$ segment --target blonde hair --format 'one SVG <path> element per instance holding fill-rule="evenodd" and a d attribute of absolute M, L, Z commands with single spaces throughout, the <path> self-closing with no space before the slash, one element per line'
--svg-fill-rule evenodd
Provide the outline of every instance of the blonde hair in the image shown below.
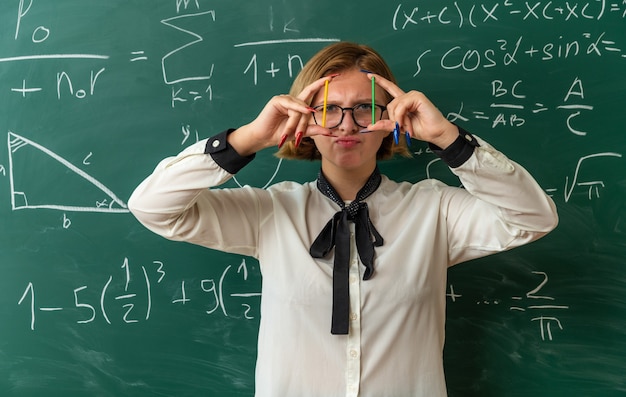
<path fill-rule="evenodd" d="M 307 62 L 292 84 L 289 95 L 297 96 L 306 86 L 327 75 L 355 68 L 371 71 L 395 83 L 396 80 L 384 59 L 373 49 L 366 45 L 348 42 L 337 42 L 322 49 Z M 286 144 L 276 153 L 276 157 L 292 159 L 321 160 L 321 155 L 311 138 L 304 138 L 297 149 L 292 140 Z M 410 153 L 405 144 L 393 145 L 393 135 L 389 134 L 383 140 L 377 154 L 377 160 L 391 159 L 395 154 L 410 157 Z M 385 104 L 389 103 L 393 98 L 385 91 Z"/>

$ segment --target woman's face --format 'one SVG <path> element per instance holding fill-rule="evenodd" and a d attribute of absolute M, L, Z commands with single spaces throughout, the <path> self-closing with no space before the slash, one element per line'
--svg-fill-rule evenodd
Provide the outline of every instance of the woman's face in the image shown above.
<path fill-rule="evenodd" d="M 325 136 L 321 135 L 312 137 L 322 157 L 322 168 L 325 173 L 336 171 L 360 171 L 364 173 L 371 173 L 376 165 L 376 156 L 384 137 L 391 132 L 385 131 L 376 131 L 365 133 L 358 132 L 365 129 L 356 124 L 353 119 L 350 110 L 346 110 L 341 124 L 331 130 L 333 136 Z M 359 104 L 372 104 L 372 83 L 366 74 L 355 68 L 341 71 L 339 76 L 333 78 L 328 87 L 328 103 L 346 108 Z M 380 105 L 386 105 L 384 92 L 376 85 L 375 89 L 376 103 Z M 324 101 L 324 90 L 322 89 L 313 97 L 312 106 L 322 105 Z M 387 117 L 385 112 L 382 117 Z M 321 118 L 321 114 L 315 116 Z"/>

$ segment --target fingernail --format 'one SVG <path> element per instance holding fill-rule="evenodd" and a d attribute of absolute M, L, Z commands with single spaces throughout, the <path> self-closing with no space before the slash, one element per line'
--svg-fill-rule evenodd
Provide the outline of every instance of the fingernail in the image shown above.
<path fill-rule="evenodd" d="M 327 77 L 333 78 L 337 77 L 341 74 L 339 73 L 333 73 L 335 74 L 331 74 Z"/>
<path fill-rule="evenodd" d="M 307 107 L 307 111 L 308 110 L 311 112 L 317 112 L 317 110 L 311 107 Z"/>
<path fill-rule="evenodd" d="M 287 134 L 283 134 L 281 137 L 280 141 L 278 145 L 279 150 L 282 146 L 283 146 L 286 141 L 288 137 L 288 135 Z"/>
<path fill-rule="evenodd" d="M 395 144 L 398 145 L 399 143 L 399 139 L 400 127 L 398 122 L 396 122 L 395 125 L 395 127 L 393 131 L 393 135 Z"/>
<path fill-rule="evenodd" d="M 373 74 L 374 73 L 370 71 L 365 69 L 360 69 L 361 72 L 365 73 L 369 73 Z"/>
<path fill-rule="evenodd" d="M 411 145 L 411 135 L 409 131 L 406 131 L 405 133 L 406 143 L 407 141 L 407 146 L 410 147 Z"/>
<path fill-rule="evenodd" d="M 366 129 L 358 131 L 361 133 L 368 133 L 372 132 L 372 130 Z"/>
<path fill-rule="evenodd" d="M 302 140 L 304 132 L 297 132 L 295 138 L 295 147 L 298 148 Z"/>

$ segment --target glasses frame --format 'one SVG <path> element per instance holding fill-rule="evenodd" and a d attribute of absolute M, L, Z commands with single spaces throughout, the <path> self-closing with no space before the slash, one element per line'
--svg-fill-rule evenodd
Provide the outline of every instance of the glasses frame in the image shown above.
<path fill-rule="evenodd" d="M 332 126 L 325 126 L 329 129 L 337 128 L 342 123 L 345 116 L 345 111 L 350 110 L 351 114 L 353 120 L 356 125 L 362 128 L 367 128 L 367 125 L 361 125 L 356 119 L 354 115 L 354 110 L 358 107 L 364 105 L 371 106 L 371 103 L 360 103 L 350 107 L 342 107 L 338 105 L 330 104 L 325 105 L 328 106 L 337 106 L 342 111 L 342 115 L 339 121 L 336 125 Z M 379 104 L 374 104 L 374 107 L 381 109 L 381 115 L 378 121 L 382 120 L 383 114 L 387 109 L 387 107 Z M 322 112 L 324 107 L 324 104 L 313 107 L 316 111 Z M 313 118 L 316 124 L 322 126 L 321 122 L 318 122 L 314 112 L 313 114 Z"/>

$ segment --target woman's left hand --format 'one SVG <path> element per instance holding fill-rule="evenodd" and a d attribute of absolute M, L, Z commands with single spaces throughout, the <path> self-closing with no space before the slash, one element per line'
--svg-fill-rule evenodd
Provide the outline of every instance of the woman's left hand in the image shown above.
<path fill-rule="evenodd" d="M 369 73 L 368 78 L 375 77 L 375 83 L 390 94 L 394 99 L 387 105 L 388 119 L 381 120 L 372 125 L 368 126 L 368 130 L 384 130 L 393 131 L 397 122 L 400 126 L 400 133 L 408 132 L 413 138 L 431 143 L 443 149 L 450 145 L 459 135 L 458 128 L 444 117 L 432 102 L 422 92 L 414 91 L 405 92 L 394 83 L 376 74 Z"/>

